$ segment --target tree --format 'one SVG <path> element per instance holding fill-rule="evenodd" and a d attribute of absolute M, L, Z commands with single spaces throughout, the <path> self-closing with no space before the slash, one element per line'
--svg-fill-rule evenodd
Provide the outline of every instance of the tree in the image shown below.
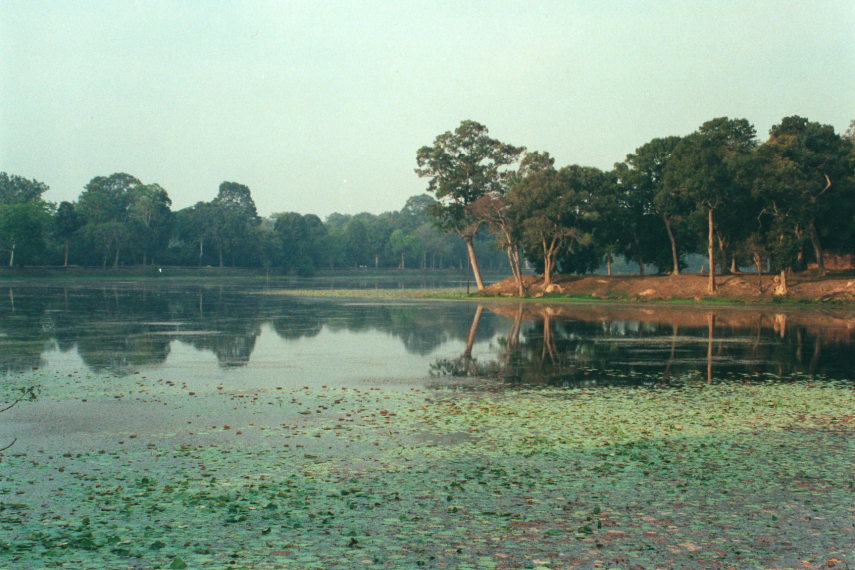
<path fill-rule="evenodd" d="M 524 151 L 524 147 L 515 147 L 489 137 L 487 128 L 475 121 L 467 120 L 462 122 L 453 132 L 449 131 L 437 136 L 433 145 L 420 148 L 417 153 L 417 175 L 429 178 L 428 191 L 436 195 L 438 202 L 427 207 L 427 213 L 436 220 L 437 225 L 446 232 L 453 232 L 460 236 L 465 243 L 469 260 L 479 291 L 485 289 L 473 243 L 473 239 L 483 221 L 474 216 L 470 206 L 478 199 L 491 192 L 502 193 L 502 186 L 511 174 L 505 167 L 513 164 Z"/>
<path fill-rule="evenodd" d="M 52 233 L 54 238 L 62 243 L 64 252 L 63 259 L 63 265 L 68 267 L 69 251 L 69 246 L 72 238 L 83 225 L 85 220 L 77 211 L 73 203 L 66 201 L 62 201 L 59 205 L 53 219 Z"/>
<path fill-rule="evenodd" d="M 214 241 L 215 228 L 213 222 L 219 210 L 210 202 L 199 202 L 190 207 L 177 211 L 174 216 L 173 234 L 179 248 L 186 247 L 186 251 L 180 256 L 188 262 L 192 259 L 199 265 L 212 264 L 214 260 L 209 247 Z"/>
<path fill-rule="evenodd" d="M 5 205 L 0 205 L 0 244 L 8 253 L 8 266 L 12 268 L 16 259 L 16 253 L 25 252 L 32 257 L 40 253 L 44 248 L 44 231 L 51 219 L 51 215 L 45 202 L 39 200 L 28 202 L 23 202 Z"/>
<path fill-rule="evenodd" d="M 327 231 L 320 219 L 314 214 L 302 215 L 295 212 L 286 212 L 273 215 L 274 223 L 273 228 L 279 237 L 281 243 L 279 259 L 283 268 L 286 272 L 294 270 L 300 275 L 305 276 L 312 275 L 316 269 L 328 261 L 327 250 L 328 246 Z"/>
<path fill-rule="evenodd" d="M 843 219 L 841 209 L 850 209 L 855 196 L 850 180 L 853 170 L 851 158 L 852 143 L 834 132 L 833 127 L 791 115 L 770 129 L 770 137 L 763 146 L 768 174 L 775 180 L 775 184 L 767 186 L 766 199 L 782 201 L 790 206 L 794 220 L 806 234 L 811 245 L 819 273 L 825 274 L 821 230 L 833 228 L 835 220 Z"/>
<path fill-rule="evenodd" d="M 350 264 L 356 267 L 363 267 L 368 265 L 370 257 L 369 249 L 369 231 L 366 223 L 362 218 L 352 217 L 344 229 L 343 236 L 344 251 Z"/>
<path fill-rule="evenodd" d="M 45 229 L 50 219 L 50 205 L 42 199 L 42 195 L 49 187 L 42 182 L 0 172 L 0 247 L 8 252 L 8 263 L 10 267 L 14 265 L 16 254 L 23 251 L 31 258 L 43 251 Z"/>
<path fill-rule="evenodd" d="M 115 173 L 107 177 L 99 176 L 92 179 L 85 187 L 78 200 L 77 209 L 84 217 L 86 221 L 83 233 L 102 253 L 102 266 L 106 267 L 109 257 L 113 256 L 113 267 L 118 266 L 121 252 L 132 234 L 127 226 L 132 189 L 141 184 L 140 180 L 126 173 Z"/>
<path fill-rule="evenodd" d="M 36 202 L 42 200 L 42 196 L 49 188 L 45 183 L 34 180 L 29 180 L 23 177 L 16 175 L 10 175 L 5 172 L 0 172 L 0 204 L 27 203 Z"/>
<path fill-rule="evenodd" d="M 672 153 L 681 139 L 675 136 L 656 138 L 643 145 L 627 156 L 624 162 L 615 165 L 615 171 L 618 181 L 617 185 L 619 212 L 613 220 L 629 230 L 632 245 L 620 248 L 628 258 L 637 260 L 642 267 L 645 260 L 650 261 L 661 257 L 658 238 L 642 243 L 645 237 L 653 237 L 658 233 L 653 230 L 653 219 L 658 218 L 663 224 L 670 246 L 671 274 L 680 275 L 680 253 L 676 237 L 675 223 L 691 211 L 690 205 L 669 190 L 664 183 L 665 170 Z"/>
<path fill-rule="evenodd" d="M 573 165 L 557 171 L 552 168 L 538 170 L 524 176 L 512 187 L 507 196 L 511 216 L 521 221 L 522 238 L 528 258 L 543 265 L 544 287 L 551 285 L 556 266 L 556 259 L 565 248 L 572 251 L 574 244 L 582 244 L 590 241 L 590 230 L 587 223 L 593 216 L 590 206 L 588 179 L 600 172 L 596 169 Z"/>
<path fill-rule="evenodd" d="M 392 253 L 400 259 L 398 266 L 401 270 L 406 268 L 406 258 L 411 257 L 418 256 L 421 252 L 423 246 L 417 238 L 399 228 L 392 231 L 389 237 L 389 245 Z"/>
<path fill-rule="evenodd" d="M 171 201 L 166 191 L 158 184 L 141 184 L 130 189 L 129 204 L 129 220 L 133 233 L 138 239 L 142 252 L 142 264 L 146 265 L 149 259 L 154 263 L 154 255 L 163 249 L 170 234 L 170 228 L 172 213 L 170 209 Z"/>
<path fill-rule="evenodd" d="M 730 119 L 723 117 L 706 122 L 695 132 L 682 139 L 675 147 L 666 167 L 664 180 L 667 188 L 681 199 L 694 202 L 707 219 L 707 248 L 709 271 L 708 293 L 716 292 L 716 280 L 715 257 L 716 235 L 715 216 L 717 209 L 734 204 L 736 197 L 748 191 L 738 183 L 738 173 L 743 160 L 756 147 L 754 127 L 745 119 Z"/>
<path fill-rule="evenodd" d="M 220 268 L 224 266 L 224 255 L 229 253 L 234 263 L 241 248 L 248 249 L 252 228 L 257 227 L 261 222 L 249 188 L 245 185 L 234 182 L 222 182 L 219 187 L 217 197 L 212 201 L 213 215 L 209 222 L 212 226 L 211 237 L 217 248 Z"/>

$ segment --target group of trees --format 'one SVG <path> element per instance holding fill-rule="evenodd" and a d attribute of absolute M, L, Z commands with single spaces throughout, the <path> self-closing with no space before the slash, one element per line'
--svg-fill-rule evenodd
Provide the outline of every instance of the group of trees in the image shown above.
<path fill-rule="evenodd" d="M 690 135 L 651 139 L 610 171 L 576 165 L 557 168 L 548 153 L 532 152 L 491 139 L 485 126 L 465 120 L 453 131 L 439 135 L 432 146 L 421 147 L 417 154 L 417 174 L 429 178 L 428 190 L 439 200 L 427 208 L 440 227 L 464 239 L 479 288 L 483 286 L 475 253 L 468 245 L 479 230 L 487 227 L 507 254 L 521 296 L 524 292 L 519 260 L 523 254 L 542 274 L 548 287 L 555 272 L 582 273 L 611 262 L 618 255 L 637 264 L 643 274 L 646 264 L 679 275 L 687 253 L 706 253 L 710 293 L 716 291 L 716 274 L 736 271 L 739 266 L 753 265 L 757 272 L 800 270 L 812 263 L 824 274 L 826 252 L 855 253 L 855 120 L 846 135 L 837 134 L 832 127 L 792 115 L 771 128 L 767 141 L 760 143 L 749 120 L 720 117 L 706 122 Z"/>
<path fill-rule="evenodd" d="M 76 202 L 48 203 L 42 196 L 49 189 L 44 183 L 0 172 L 0 251 L 5 265 L 80 265 L 110 267 L 125 265 L 156 265 L 256 267 L 309 275 L 319 268 L 388 267 L 434 269 L 465 267 L 467 257 L 464 245 L 438 230 L 424 211 L 435 200 L 426 194 L 410 197 L 400 211 L 378 214 L 331 214 L 324 222 L 317 215 L 286 212 L 263 218 L 259 216 L 249 187 L 235 182 L 222 182 L 214 199 L 173 212 L 168 192 L 158 184 L 145 184 L 133 176 L 123 173 L 94 177 L 85 187 Z M 479 253 L 494 269 L 502 266 L 501 252 L 491 247 L 489 236 L 482 233 L 476 241 Z"/>
<path fill-rule="evenodd" d="M 534 265 L 549 286 L 555 273 L 584 273 L 605 264 L 610 270 L 615 257 L 663 272 L 679 274 L 689 253 L 705 253 L 710 293 L 716 290 L 715 276 L 751 264 L 758 272 L 798 270 L 813 264 L 823 273 L 826 252 L 855 252 L 855 124 L 842 136 L 826 125 L 793 115 L 772 127 L 765 142 L 758 141 L 754 127 L 745 119 L 715 118 L 688 135 L 652 139 L 608 171 L 576 165 L 557 168 L 549 153 L 531 151 L 490 138 L 487 127 L 468 120 L 417 151 L 417 174 L 429 179 L 427 193 L 409 198 L 401 210 L 379 214 L 332 214 L 323 221 L 317 215 L 287 212 L 261 218 L 247 185 L 223 181 L 214 199 L 173 212 L 167 190 L 124 173 L 95 177 L 85 186 L 77 201 L 52 204 L 42 198 L 48 187 L 42 182 L 0 172 L 0 251 L 9 265 L 24 264 L 236 266 L 272 268 L 307 275 L 319 268 L 390 267 L 427 269 L 471 266 L 478 289 L 484 288 L 480 265 L 499 267 L 506 255 L 520 295 L 526 294 L 521 272 L 524 258 Z"/>

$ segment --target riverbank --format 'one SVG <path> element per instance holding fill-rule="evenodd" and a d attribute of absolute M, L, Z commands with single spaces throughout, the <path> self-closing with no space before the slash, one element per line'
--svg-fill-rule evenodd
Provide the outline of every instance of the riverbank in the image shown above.
<path fill-rule="evenodd" d="M 791 302 L 855 302 L 855 276 L 847 274 L 822 277 L 806 274 L 793 275 L 788 281 L 788 293 L 784 295 L 775 295 L 776 276 L 749 274 L 724 275 L 717 277 L 717 291 L 713 296 L 707 292 L 708 276 L 695 274 L 655 276 L 632 275 L 612 276 L 590 275 L 579 276 L 557 275 L 550 286 L 545 286 L 542 278 L 538 276 L 523 276 L 528 297 L 555 299 L 588 297 L 593 300 L 634 301 L 687 301 L 743 304 L 754 303 Z M 481 295 L 488 297 L 511 297 L 517 295 L 517 286 L 513 279 L 509 278 L 489 286 Z"/>

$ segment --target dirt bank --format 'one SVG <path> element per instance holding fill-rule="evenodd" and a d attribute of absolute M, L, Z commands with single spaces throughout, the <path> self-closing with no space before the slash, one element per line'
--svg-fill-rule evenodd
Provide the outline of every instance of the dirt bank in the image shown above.
<path fill-rule="evenodd" d="M 714 295 L 707 294 L 708 276 L 692 274 L 675 276 L 603 276 L 599 275 L 577 276 L 556 276 L 546 292 L 541 277 L 535 276 L 524 276 L 528 296 L 537 297 L 546 295 L 573 296 L 589 296 L 607 299 L 635 300 L 710 299 L 729 299 L 747 302 L 769 302 L 775 298 L 775 276 L 748 274 L 725 275 L 717 277 L 718 292 Z M 789 277 L 787 299 L 817 301 L 855 301 L 855 275 L 820 277 L 804 274 Z M 510 278 L 488 287 L 484 294 L 488 296 L 516 296 L 516 284 Z"/>

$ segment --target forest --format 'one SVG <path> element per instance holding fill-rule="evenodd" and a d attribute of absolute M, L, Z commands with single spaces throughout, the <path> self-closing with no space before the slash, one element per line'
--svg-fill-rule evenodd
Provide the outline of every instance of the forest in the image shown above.
<path fill-rule="evenodd" d="M 470 266 L 479 289 L 484 288 L 480 268 L 511 269 L 524 295 L 521 274 L 528 263 L 549 283 L 556 273 L 587 273 L 603 266 L 610 274 L 615 260 L 636 264 L 637 272 L 681 273 L 687 254 L 704 254 L 711 292 L 715 291 L 715 275 L 740 270 L 783 273 L 811 268 L 822 274 L 829 256 L 855 254 L 855 120 L 846 132 L 794 115 L 773 126 L 762 142 L 749 120 L 723 117 L 710 120 L 688 135 L 656 138 L 639 147 L 608 171 L 575 164 L 558 167 L 548 152 L 532 151 L 491 138 L 486 126 L 467 120 L 417 151 L 415 173 L 427 180 L 427 193 L 410 197 L 398 212 L 318 215 L 286 212 L 260 217 L 248 186 L 224 180 L 212 200 L 174 211 L 168 190 L 125 173 L 93 177 L 74 202 L 51 203 L 43 198 L 47 184 L 15 174 L 0 172 L 0 251 L 7 266 L 179 266 L 250 267 L 309 276 L 319 269 L 375 268 L 460 269 Z"/>

